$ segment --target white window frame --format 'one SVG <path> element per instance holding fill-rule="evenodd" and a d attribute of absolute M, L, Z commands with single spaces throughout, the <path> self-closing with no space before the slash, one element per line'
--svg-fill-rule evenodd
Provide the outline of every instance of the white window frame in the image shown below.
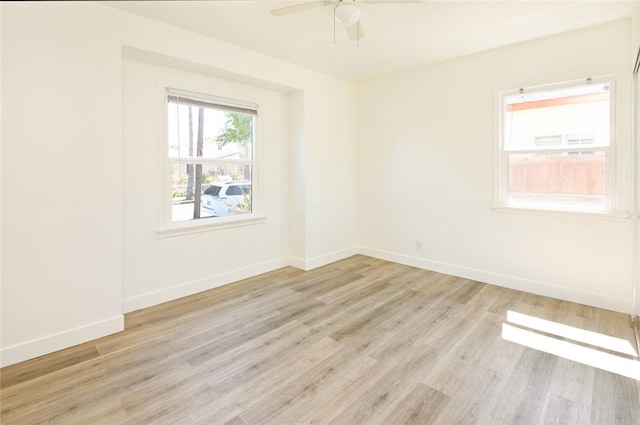
<path fill-rule="evenodd" d="M 259 199 L 260 188 L 259 183 L 259 152 L 260 138 L 259 133 L 260 121 L 259 104 L 256 99 L 252 99 L 238 94 L 212 90 L 200 87 L 194 87 L 183 83 L 158 81 L 158 88 L 159 109 L 158 113 L 159 157 L 160 182 L 158 190 L 158 216 L 157 237 L 162 238 L 263 223 L 266 219 L 265 215 L 260 214 Z M 251 161 L 241 160 L 228 160 L 200 158 L 170 158 L 168 154 L 168 112 L 169 96 L 175 94 L 198 99 L 207 103 L 223 106 L 237 110 L 246 109 L 255 110 L 252 148 L 253 152 Z M 171 165 L 176 163 L 209 165 L 239 163 L 245 164 L 250 163 L 252 168 L 251 213 L 224 217 L 216 217 L 172 222 L 172 198 Z"/>
<path fill-rule="evenodd" d="M 575 87 L 589 83 L 610 83 L 610 141 L 609 146 L 604 147 L 584 145 L 584 147 L 568 146 L 565 139 L 567 135 L 563 135 L 563 144 L 557 148 L 552 146 L 547 149 L 513 150 L 506 150 L 504 123 L 504 103 L 505 97 L 520 93 L 522 88 L 512 88 L 505 90 L 496 91 L 496 112 L 497 116 L 496 125 L 495 161 L 494 174 L 494 211 L 503 212 L 516 212 L 554 214 L 558 213 L 585 214 L 592 216 L 607 216 L 624 218 L 624 214 L 618 212 L 617 172 L 616 161 L 617 157 L 616 82 L 616 75 L 612 74 L 591 78 L 577 79 L 559 82 L 529 86 L 524 89 L 525 93 Z M 596 150 L 605 151 L 605 210 L 580 209 L 569 206 L 557 207 L 549 205 L 523 204 L 514 204 L 509 201 L 509 154 L 518 153 L 530 153 L 543 154 L 563 152 L 578 152 Z"/>

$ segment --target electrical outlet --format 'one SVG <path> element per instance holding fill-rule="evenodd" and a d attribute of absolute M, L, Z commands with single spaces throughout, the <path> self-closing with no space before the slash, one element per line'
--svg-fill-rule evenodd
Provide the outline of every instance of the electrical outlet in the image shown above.
<path fill-rule="evenodd" d="M 422 241 L 420 239 L 416 239 L 415 242 L 415 249 L 418 251 L 422 251 L 423 249 Z"/>

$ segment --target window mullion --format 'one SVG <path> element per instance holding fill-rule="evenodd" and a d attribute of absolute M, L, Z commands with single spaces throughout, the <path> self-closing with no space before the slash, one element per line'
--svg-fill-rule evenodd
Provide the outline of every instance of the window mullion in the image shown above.
<path fill-rule="evenodd" d="M 600 151 L 604 151 L 610 147 L 608 146 L 579 146 L 562 146 L 561 148 L 533 149 L 517 149 L 507 150 L 504 152 L 508 155 L 509 154 L 554 154 L 570 152 L 585 152 Z"/>
<path fill-rule="evenodd" d="M 169 162 L 177 164 L 192 164 L 215 165 L 254 165 L 255 160 L 246 160 L 242 159 L 234 160 L 224 160 L 207 158 L 199 157 L 190 157 L 184 158 L 169 158 Z"/>

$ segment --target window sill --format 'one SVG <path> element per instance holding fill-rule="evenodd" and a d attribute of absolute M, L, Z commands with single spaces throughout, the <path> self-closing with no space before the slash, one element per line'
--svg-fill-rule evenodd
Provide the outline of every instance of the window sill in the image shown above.
<path fill-rule="evenodd" d="M 629 219 L 629 214 L 626 212 L 615 211 L 611 212 L 589 211 L 581 211 L 561 210 L 538 208 L 515 206 L 497 205 L 492 208 L 494 212 L 503 213 L 509 213 L 558 217 L 569 217 L 567 216 L 600 219 L 615 221 L 625 221 Z"/>
<path fill-rule="evenodd" d="M 157 228 L 156 234 L 158 238 L 168 238 L 172 237 L 205 232 L 238 227 L 265 223 L 267 217 L 263 215 L 252 214 L 245 217 L 233 217 L 215 218 L 208 220 L 188 221 L 174 224 L 170 226 Z"/>

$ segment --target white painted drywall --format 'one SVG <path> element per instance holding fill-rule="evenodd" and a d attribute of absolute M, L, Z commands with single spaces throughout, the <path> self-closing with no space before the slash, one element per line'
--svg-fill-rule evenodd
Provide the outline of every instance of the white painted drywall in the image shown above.
<path fill-rule="evenodd" d="M 358 238 L 363 253 L 483 281 L 621 311 L 630 310 L 631 233 L 629 220 L 558 214 L 550 216 L 496 212 L 492 210 L 495 130 L 495 91 L 539 83 L 559 81 L 617 72 L 618 165 L 619 169 L 620 210 L 628 212 L 630 179 L 628 160 L 630 141 L 630 22 L 625 20 L 471 56 L 404 73 L 368 81 L 359 87 L 359 159 Z M 421 241 L 423 250 L 416 250 L 416 240 Z"/>
<path fill-rule="evenodd" d="M 289 256 L 298 267 L 304 268 L 306 263 L 305 212 L 305 192 L 307 168 L 305 162 L 305 125 L 304 94 L 301 90 L 289 94 L 289 108 L 288 112 L 290 153 L 289 158 L 289 231 Z"/>
<path fill-rule="evenodd" d="M 356 88 L 354 84 L 199 35 L 94 3 L 78 2 L 46 3 L 1 3 L 2 11 L 2 192 L 2 366 L 18 362 L 122 329 L 122 313 L 225 283 L 285 264 L 292 253 L 297 266 L 309 268 L 355 253 L 356 159 Z M 258 92 L 271 107 L 263 113 L 270 120 L 262 126 L 271 149 L 263 150 L 261 204 L 268 219 L 262 224 L 164 239 L 155 238 L 157 215 L 149 204 L 157 205 L 157 185 L 152 174 L 157 170 L 157 152 L 146 155 L 147 149 L 157 148 L 154 126 L 149 124 L 158 110 L 134 110 L 151 106 L 149 86 L 154 73 L 167 71 L 209 84 Z M 297 177 L 304 183 L 303 196 L 288 196 L 289 180 Z M 305 117 L 304 126 L 290 130 L 288 118 L 292 108 Z M 156 64 L 148 65 L 131 66 L 131 56 Z M 295 232 L 295 253 L 289 252 L 291 229 Z M 223 256 L 217 243 L 222 238 L 229 249 Z M 290 154 L 300 163 L 292 168 Z M 298 218 L 289 223 L 290 214 Z"/>
<path fill-rule="evenodd" d="M 82 2 L 71 8 L 62 3 L 30 4 L 2 4 L 2 143 L 2 362 L 8 364 L 55 350 L 122 329 L 123 322 L 121 307 L 122 256 L 122 173 L 120 49 L 114 38 L 115 22 L 111 13 L 95 13 L 104 8 Z"/>
<path fill-rule="evenodd" d="M 314 87 L 314 92 L 305 91 L 305 151 L 307 174 L 305 185 L 306 227 L 306 268 L 312 268 L 356 253 L 355 244 L 350 248 L 350 241 L 356 241 L 357 169 L 357 145 L 350 142 L 357 141 L 357 100 L 355 87 L 343 85 L 339 87 L 334 85 L 329 81 L 319 81 Z M 312 105 L 306 101 L 308 92 L 317 103 Z M 314 112 L 318 109 L 322 111 L 332 111 L 332 114 Z"/>
<path fill-rule="evenodd" d="M 640 2 L 634 2 L 632 8 L 632 59 L 635 60 L 637 52 L 640 48 Z"/>

